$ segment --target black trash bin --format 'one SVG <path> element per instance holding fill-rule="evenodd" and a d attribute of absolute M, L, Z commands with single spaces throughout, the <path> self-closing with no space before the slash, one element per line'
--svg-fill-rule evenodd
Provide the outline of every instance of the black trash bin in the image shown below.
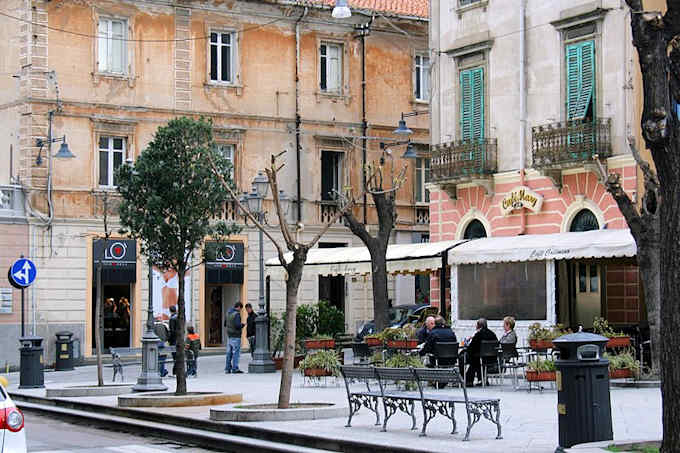
<path fill-rule="evenodd" d="M 579 332 L 562 336 L 553 341 L 554 346 L 559 350 L 560 356 L 556 363 L 556 379 L 558 399 L 559 447 L 568 448 L 576 444 L 609 440 L 613 439 L 609 385 L 609 360 L 602 358 L 608 338 L 590 333 Z"/>
<path fill-rule="evenodd" d="M 56 350 L 55 371 L 68 371 L 74 369 L 74 364 L 73 333 L 68 331 L 56 332 Z"/>
<path fill-rule="evenodd" d="M 34 336 L 24 336 L 19 338 L 21 344 L 20 353 L 20 389 L 35 388 L 44 388 L 44 381 L 42 337 Z"/>

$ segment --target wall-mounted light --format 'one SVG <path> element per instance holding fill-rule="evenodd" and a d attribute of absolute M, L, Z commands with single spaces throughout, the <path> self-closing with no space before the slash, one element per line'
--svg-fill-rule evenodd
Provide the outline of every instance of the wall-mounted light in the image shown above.
<path fill-rule="evenodd" d="M 57 138 L 42 140 L 44 139 L 36 139 L 36 146 L 40 147 L 39 153 L 36 159 L 36 165 L 40 166 L 42 163 L 42 149 L 47 143 L 48 149 L 47 153 L 49 153 L 51 148 L 51 143 L 61 142 L 61 145 L 58 151 L 54 156 L 56 158 L 74 158 L 76 157 L 70 150 L 66 141 L 66 136 Z"/>

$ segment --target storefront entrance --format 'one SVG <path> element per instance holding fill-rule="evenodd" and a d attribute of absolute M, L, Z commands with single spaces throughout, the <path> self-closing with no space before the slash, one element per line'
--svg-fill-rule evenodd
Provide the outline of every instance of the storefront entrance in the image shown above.
<path fill-rule="evenodd" d="M 225 346 L 226 334 L 225 320 L 227 312 L 236 302 L 241 301 L 241 284 L 225 284 L 223 285 L 208 285 L 206 293 L 205 311 L 207 322 L 207 337 L 206 346 Z"/>
<path fill-rule="evenodd" d="M 235 303 L 240 301 L 244 303 L 241 299 L 242 286 L 244 277 L 244 243 L 234 242 L 219 244 L 210 241 L 206 245 L 206 252 L 208 259 L 206 263 L 205 282 L 205 298 L 204 303 L 206 324 L 205 339 L 205 345 L 216 347 L 225 345 L 226 336 L 225 319 L 227 312 Z"/>
<path fill-rule="evenodd" d="M 594 318 L 602 315 L 601 290 L 601 277 L 600 265 L 594 262 L 575 261 L 574 265 L 575 289 L 575 308 L 574 313 L 576 323 L 586 329 L 592 328 Z"/>
<path fill-rule="evenodd" d="M 131 326 L 131 316 L 132 308 L 131 303 L 132 285 L 124 285 L 102 284 L 102 291 L 103 303 L 102 307 L 103 325 L 103 342 L 102 346 L 104 351 L 108 351 L 112 347 L 130 347 L 132 331 Z M 93 327 L 95 324 L 95 318 L 96 308 L 93 301 Z M 95 335 L 93 330 L 93 346 L 95 343 Z"/>

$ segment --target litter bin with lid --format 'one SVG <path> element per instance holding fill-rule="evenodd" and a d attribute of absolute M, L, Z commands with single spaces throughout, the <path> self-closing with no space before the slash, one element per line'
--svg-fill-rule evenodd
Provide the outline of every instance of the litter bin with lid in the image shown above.
<path fill-rule="evenodd" d="M 73 333 L 68 331 L 61 331 L 56 333 L 56 350 L 55 371 L 66 371 L 73 370 L 74 366 Z"/>
<path fill-rule="evenodd" d="M 579 332 L 562 336 L 552 341 L 554 346 L 561 354 L 556 362 L 556 381 L 558 397 L 559 447 L 568 448 L 576 444 L 609 440 L 613 439 L 609 385 L 608 360 L 603 357 L 608 338 L 590 333 Z"/>
<path fill-rule="evenodd" d="M 34 336 L 24 336 L 19 338 L 21 344 L 20 353 L 20 389 L 35 388 L 44 388 L 44 381 L 42 337 Z"/>

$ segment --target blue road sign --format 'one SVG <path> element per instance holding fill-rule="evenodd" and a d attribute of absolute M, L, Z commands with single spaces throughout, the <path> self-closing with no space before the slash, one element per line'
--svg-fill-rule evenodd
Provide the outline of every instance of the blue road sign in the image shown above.
<path fill-rule="evenodd" d="M 29 287 L 34 281 L 37 274 L 37 268 L 31 260 L 24 258 L 22 258 L 15 261 L 12 265 L 10 271 L 10 277 L 19 287 Z"/>

